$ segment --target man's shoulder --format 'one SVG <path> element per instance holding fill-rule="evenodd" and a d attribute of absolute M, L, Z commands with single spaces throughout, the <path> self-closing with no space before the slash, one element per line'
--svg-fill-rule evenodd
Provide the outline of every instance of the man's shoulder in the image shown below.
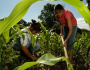
<path fill-rule="evenodd" d="M 28 27 L 26 28 L 21 29 L 21 31 L 25 32 L 29 32 L 28 29 Z"/>

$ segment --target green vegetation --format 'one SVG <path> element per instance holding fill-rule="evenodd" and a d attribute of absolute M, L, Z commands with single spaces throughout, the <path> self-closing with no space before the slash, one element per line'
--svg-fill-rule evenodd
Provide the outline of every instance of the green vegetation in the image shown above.
<path fill-rule="evenodd" d="M 0 52 L 0 70 L 14 70 L 12 69 L 16 70 L 20 68 L 21 68 L 20 70 L 24 69 L 31 70 L 67 70 L 68 68 L 71 69 L 72 67 L 72 65 L 69 64 L 67 67 L 66 62 L 69 62 L 68 59 L 64 58 L 64 51 L 62 47 L 62 44 L 61 39 L 59 35 L 57 33 L 53 32 L 53 28 L 58 25 L 55 25 L 50 28 L 51 29 L 46 30 L 44 26 L 42 24 L 42 31 L 41 33 L 36 35 L 37 36 L 32 36 L 32 41 L 34 46 L 36 44 L 33 41 L 33 40 L 38 42 L 41 46 L 42 49 L 36 53 L 33 53 L 33 55 L 35 55 L 39 58 L 36 62 L 29 59 L 28 61 L 25 57 L 24 57 L 20 55 L 20 51 L 14 51 L 12 47 L 13 41 L 14 40 L 18 37 L 19 34 L 23 35 L 23 34 L 20 30 L 20 28 L 24 28 L 25 26 L 18 24 L 19 25 L 15 24 L 20 21 L 20 19 L 24 16 L 31 4 L 39 0 L 24 0 L 22 1 L 16 5 L 9 17 L 5 18 L 5 20 L 0 21 Z M 90 69 L 90 42 L 89 44 L 90 40 L 90 31 L 82 30 L 81 29 L 81 33 L 77 33 L 76 37 L 75 38 L 75 42 L 74 44 L 75 48 L 73 57 L 73 69 L 78 70 L 86 70 Z M 88 17 L 87 19 L 84 17 L 87 22 L 89 22 Z M 18 9 L 18 6 L 22 8 Z M 78 0 L 79 4 L 81 3 Z M 81 5 L 80 8 L 82 8 Z M 88 14 L 87 12 L 86 16 Z M 67 0 L 62 0 L 65 1 Z M 70 4 L 72 3 L 71 1 Z M 15 10 L 16 12 L 13 11 Z M 83 11 L 85 12 L 84 9 Z M 47 14 L 49 14 L 48 12 Z M 46 21 L 45 23 L 47 23 Z M 26 4 L 23 4 L 24 3 Z M 36 64 L 38 65 L 35 65 Z M 50 65 L 52 66 L 49 66 Z"/>
<path fill-rule="evenodd" d="M 32 54 L 35 55 L 40 59 L 36 61 L 36 62 L 31 60 L 28 60 L 24 57 L 20 56 L 20 52 L 18 51 L 14 51 L 12 48 L 12 42 L 13 44 L 12 40 L 13 40 L 17 37 L 18 37 L 17 31 L 20 30 L 17 28 L 20 28 L 19 25 L 16 25 L 14 26 L 9 30 L 11 30 L 10 33 L 11 38 L 9 42 L 7 43 L 6 44 L 6 39 L 2 36 L 4 35 L 1 35 L 0 40 L 2 44 L 1 46 L 3 47 L 0 48 L 2 52 L 1 57 L 1 69 L 3 70 L 8 69 L 6 70 L 11 70 L 13 69 L 18 70 L 14 68 L 18 67 L 19 68 L 18 66 L 20 66 L 25 63 L 25 64 L 29 66 L 24 66 L 25 67 L 29 70 L 33 70 L 31 69 L 37 70 L 35 69 L 40 70 L 47 69 L 52 70 L 53 67 L 55 69 L 53 70 L 58 69 L 68 70 L 67 69 L 66 62 L 59 59 L 62 58 L 67 61 L 67 60 L 63 58 L 64 56 L 64 51 L 62 47 L 62 42 L 60 36 L 54 32 L 51 31 L 53 30 L 48 31 L 50 30 L 46 30 L 44 27 L 41 33 L 36 35 L 35 37 L 37 42 L 41 45 L 42 50 L 37 52 L 37 53 Z M 83 31 L 82 34 L 79 33 L 78 32 L 75 38 L 75 42 L 74 44 L 75 48 L 73 58 L 73 68 L 76 69 L 89 69 L 90 59 L 89 61 L 90 53 L 90 43 L 89 45 L 90 39 L 90 33 L 89 33 L 90 31 L 87 30 L 80 30 Z M 56 60 L 56 58 L 59 60 L 55 61 L 57 60 L 53 61 L 56 63 L 52 66 L 53 65 L 49 66 L 46 66 L 49 65 L 47 62 L 46 63 L 48 65 L 43 65 L 44 63 L 40 64 L 42 63 L 37 61 L 41 61 L 40 60 L 45 62 L 45 61 L 47 60 L 43 58 L 43 57 L 49 58 L 48 60 L 49 61 L 49 59 L 53 59 L 52 57 L 47 57 L 46 57 L 46 53 L 51 53 L 51 56 L 53 56 Z M 33 61 L 35 65 L 36 64 L 38 64 L 34 66 L 30 68 L 29 68 L 32 64 L 33 66 Z M 77 35 L 79 35 L 79 38 L 76 37 L 78 37 Z M 87 31 L 87 33 L 85 32 Z M 20 32 L 19 34 L 21 34 Z M 48 55 L 50 56 L 50 54 Z M 22 65 L 22 69 L 23 67 Z"/>

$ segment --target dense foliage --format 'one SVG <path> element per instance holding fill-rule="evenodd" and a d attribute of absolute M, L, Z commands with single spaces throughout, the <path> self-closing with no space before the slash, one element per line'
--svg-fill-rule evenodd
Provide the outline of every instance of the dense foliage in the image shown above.
<path fill-rule="evenodd" d="M 15 34 L 16 32 L 15 31 L 19 30 L 17 29 L 18 27 L 16 24 L 15 26 L 10 29 L 12 30 L 10 34 L 12 38 L 10 40 L 7 44 L 5 41 L 6 41 L 4 37 L 3 38 L 3 34 L 2 36 L 1 34 L 0 41 L 2 41 L 2 45 L 1 45 L 2 47 L 0 48 L 2 53 L 0 54 L 1 56 L 1 63 L 0 65 L 2 70 L 4 69 L 11 70 L 18 66 L 22 65 L 23 63 L 29 61 L 29 62 L 33 61 L 29 59 L 28 61 L 25 57 L 21 56 L 19 51 L 14 51 L 12 48 L 12 44 L 13 42 L 12 41 L 16 38 L 13 38 L 17 35 L 19 34 L 16 34 Z M 75 38 L 75 42 L 74 44 L 75 48 L 73 56 L 73 68 L 78 70 L 81 69 L 89 69 L 90 67 L 89 68 L 90 61 L 89 56 L 90 58 L 90 43 L 89 45 L 90 39 L 90 33 L 88 32 L 90 32 L 89 30 L 86 34 L 85 30 L 83 30 L 82 34 L 77 33 L 76 37 Z M 50 31 L 48 30 L 47 29 L 47 33 L 49 37 L 46 36 L 44 31 L 38 34 L 36 34 L 38 35 L 34 37 L 36 37 L 36 41 L 40 44 L 42 48 L 41 51 L 39 51 L 36 53 L 33 54 L 35 55 L 39 58 L 44 54 L 48 52 L 52 54 L 57 57 L 61 57 L 64 56 L 64 51 L 62 47 L 62 42 L 60 36 L 54 32 L 53 33 L 51 29 Z M 32 68 L 36 70 L 37 68 L 37 70 L 41 69 L 41 70 L 45 69 L 49 69 L 52 70 L 52 67 L 58 70 L 59 69 L 67 70 L 65 69 L 67 69 L 66 64 L 66 62 L 62 61 L 61 61 L 57 63 L 53 66 L 40 65 L 34 66 L 28 69 L 29 70 L 33 69 Z M 14 34 L 16 35 L 14 37 Z M 79 35 L 79 39 L 78 37 Z"/>
<path fill-rule="evenodd" d="M 53 4 L 47 3 L 44 7 L 42 11 L 41 9 L 41 13 L 38 17 L 41 21 L 44 26 L 48 29 L 53 27 L 53 26 L 56 22 L 55 16 L 54 9 L 53 9 L 55 5 Z"/>

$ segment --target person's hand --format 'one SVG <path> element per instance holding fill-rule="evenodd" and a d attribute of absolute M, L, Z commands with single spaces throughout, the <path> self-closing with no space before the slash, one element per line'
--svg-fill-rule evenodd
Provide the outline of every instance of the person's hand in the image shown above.
<path fill-rule="evenodd" d="M 64 40 L 63 47 L 66 47 L 67 49 L 67 42 L 65 41 Z"/>
<path fill-rule="evenodd" d="M 63 36 L 63 33 L 60 33 L 60 36 Z"/>

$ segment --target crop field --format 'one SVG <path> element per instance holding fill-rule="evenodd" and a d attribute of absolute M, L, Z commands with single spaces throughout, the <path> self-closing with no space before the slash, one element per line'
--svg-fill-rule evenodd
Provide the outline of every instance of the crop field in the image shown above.
<path fill-rule="evenodd" d="M 72 61 L 72 63 L 71 65 L 68 58 L 65 58 L 64 49 L 62 46 L 63 44 L 61 37 L 54 31 L 54 28 L 48 29 L 40 22 L 42 30 L 41 31 L 41 32 L 35 35 L 31 34 L 30 30 L 29 32 L 31 37 L 32 46 L 35 47 L 36 43 L 40 44 L 40 50 L 36 52 L 32 52 L 32 54 L 36 56 L 39 59 L 36 61 L 32 60 L 34 59 L 29 59 L 21 55 L 20 51 L 15 51 L 12 47 L 12 46 L 14 42 L 19 37 L 17 36 L 22 35 L 24 38 L 23 32 L 20 30 L 27 27 L 22 24 L 17 24 L 22 18 L 24 16 L 31 5 L 32 4 L 35 2 L 40 1 L 38 0 L 23 0 L 17 4 L 12 11 L 10 15 L 1 21 L 0 22 L 0 70 L 90 70 L 90 31 L 86 30 L 81 30 L 81 33 L 79 32 L 76 33 L 75 39 L 73 43 L 74 45 L 74 49 Z M 74 1 L 66 0 L 62 0 L 73 6 L 75 6 L 75 7 L 83 17 L 89 26 L 90 26 L 90 12 L 86 6 L 79 0 L 72 0 Z M 68 57 L 70 53 L 70 50 L 68 50 Z M 52 0 L 55 1 L 57 0 Z M 40 16 L 39 17 L 40 19 Z"/>
<path fill-rule="evenodd" d="M 74 47 L 75 47 L 73 55 L 73 62 L 71 66 L 69 63 L 69 66 L 66 65 L 67 59 L 64 58 L 64 49 L 62 47 L 62 41 L 60 36 L 54 32 L 51 31 L 53 30 L 46 30 L 44 26 L 43 27 L 42 32 L 34 36 L 33 36 L 32 40 L 34 40 L 38 43 L 39 43 L 41 47 L 40 51 L 36 52 L 33 52 L 33 55 L 37 56 L 38 58 L 40 62 L 43 61 L 45 61 L 48 57 L 49 60 L 48 61 L 53 58 L 55 59 L 59 58 L 63 58 L 56 61 L 55 60 L 53 64 L 49 64 L 51 63 L 49 62 L 42 63 L 38 63 L 35 65 L 30 67 L 30 63 L 28 64 L 28 63 L 26 64 L 29 65 L 29 67 L 26 67 L 27 70 L 67 70 L 69 67 L 74 69 L 75 70 L 80 70 L 78 69 L 85 70 L 89 70 L 90 68 L 90 42 L 89 44 L 90 40 L 90 34 L 88 34 L 85 32 L 82 33 L 82 35 L 77 34 L 75 38 Z M 1 40 L 0 44 L 1 48 L 0 46 L 0 70 L 13 70 L 18 67 L 18 66 L 22 66 L 22 68 L 23 68 L 22 64 L 26 63 L 26 62 L 38 62 L 30 59 L 28 59 L 20 55 L 20 51 L 17 51 L 13 50 L 12 46 L 13 40 L 14 40 L 19 36 L 17 35 L 21 33 L 16 34 L 16 31 L 19 31 L 19 25 L 15 25 L 17 26 L 13 26 L 10 30 L 10 36 L 11 36 L 9 41 L 7 44 L 6 41 L 7 41 L 3 35 L 0 35 L 0 42 Z M 43 58 L 39 59 L 41 57 Z M 77 37 L 80 36 L 79 38 Z M 34 42 L 33 45 L 35 44 Z M 50 62 L 52 63 L 52 61 Z M 70 51 L 69 52 L 70 54 Z M 52 57 L 49 57 L 50 56 Z M 45 58 L 46 56 L 46 59 Z"/>

